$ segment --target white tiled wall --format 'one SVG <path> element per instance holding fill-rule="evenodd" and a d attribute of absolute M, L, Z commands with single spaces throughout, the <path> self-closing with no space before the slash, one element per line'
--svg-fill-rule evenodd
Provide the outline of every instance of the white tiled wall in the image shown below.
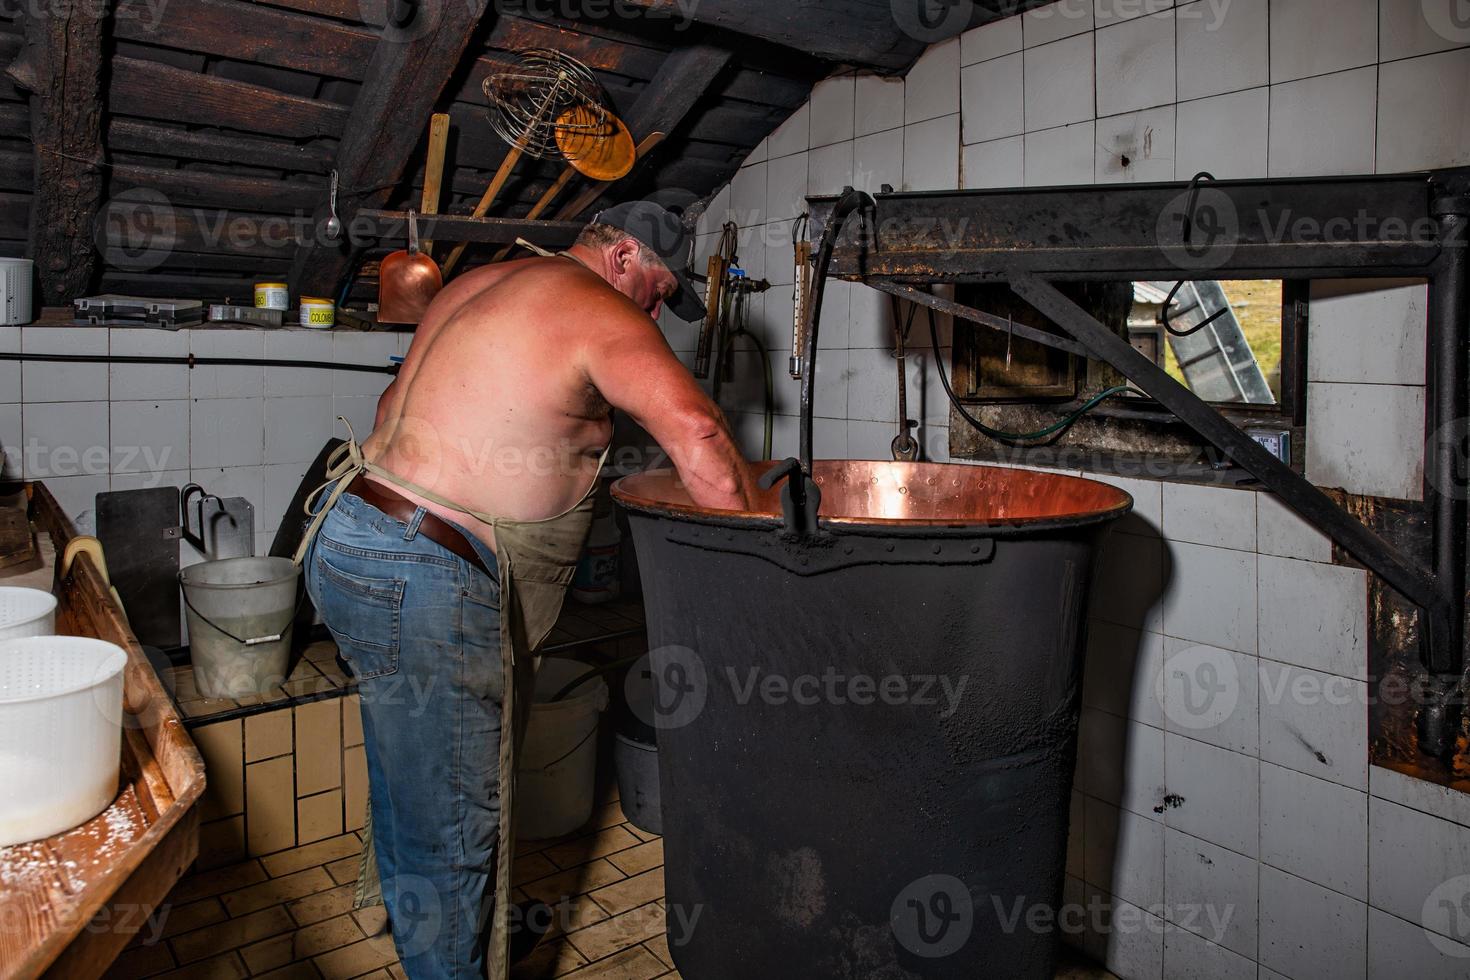
<path fill-rule="evenodd" d="M 1470 797 L 1368 765 L 1365 572 L 1331 564 L 1331 543 L 1266 493 L 1102 476 L 1133 494 L 1137 508 L 1110 539 L 1094 598 L 1066 890 L 1071 902 L 1101 895 L 1142 923 L 1081 936 L 1081 944 L 1126 979 L 1470 977 Z M 777 409 L 774 456 L 795 453 L 798 393 L 785 371 L 791 343 L 791 215 L 803 178 L 809 193 L 836 193 L 841 187 L 931 189 L 1186 179 L 1205 169 L 1222 178 L 1390 171 L 1470 164 L 1470 33 L 1455 0 L 1069 0 L 983 27 L 930 50 L 906 80 L 840 77 L 820 84 L 805 110 L 760 148 L 709 211 L 700 244 L 707 255 L 727 218 L 763 245 L 755 262 L 777 287 L 756 302 L 750 327 L 772 347 Z M 1312 294 L 1307 474 L 1318 484 L 1413 500 L 1421 495 L 1426 292 L 1422 283 L 1315 283 Z M 895 429 L 896 370 L 887 297 L 866 287 L 830 282 L 822 322 L 815 435 L 817 456 L 887 458 Z M 909 402 L 928 459 L 947 460 L 948 416 L 921 316 L 910 339 Z M 761 385 L 749 353 L 721 398 L 749 455 L 761 450 Z M 697 328 L 666 318 L 665 334 L 690 361 Z"/>
<path fill-rule="evenodd" d="M 80 528 L 91 529 L 96 493 L 197 482 L 216 495 L 246 497 L 254 505 L 258 553 L 267 549 L 304 472 L 331 434 L 346 435 L 336 416 L 347 416 L 361 437 L 371 429 L 377 398 L 390 379 L 387 375 L 323 369 L 24 362 L 0 362 L 0 444 L 5 448 L 5 476 L 43 479 Z M 405 352 L 412 335 L 306 331 L 105 329 L 51 326 L 0 327 L 0 350 L 127 355 L 265 357 L 345 363 L 381 364 Z"/>

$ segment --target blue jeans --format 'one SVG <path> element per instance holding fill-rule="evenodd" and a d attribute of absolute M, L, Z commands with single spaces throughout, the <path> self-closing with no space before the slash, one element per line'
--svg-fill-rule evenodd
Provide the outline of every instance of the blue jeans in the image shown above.
<path fill-rule="evenodd" d="M 502 688 L 499 581 L 419 533 L 423 508 L 405 525 L 350 494 L 343 495 L 326 519 L 304 562 L 309 593 L 359 684 L 371 800 L 372 829 L 383 894 L 401 962 L 411 980 L 482 977 L 494 898 L 496 846 L 500 812 L 499 751 Z M 496 556 L 466 532 L 489 569 L 496 569 Z"/>

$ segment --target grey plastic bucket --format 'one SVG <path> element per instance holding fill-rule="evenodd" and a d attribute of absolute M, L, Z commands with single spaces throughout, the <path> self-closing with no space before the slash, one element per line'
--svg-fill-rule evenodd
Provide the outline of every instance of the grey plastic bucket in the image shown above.
<path fill-rule="evenodd" d="M 618 732 L 615 737 L 614 758 L 621 808 L 626 819 L 634 826 L 649 833 L 662 836 L 658 751 L 657 744 L 649 744 Z"/>
<path fill-rule="evenodd" d="M 286 679 L 291 643 L 291 627 L 298 604 L 300 568 L 287 558 L 244 557 L 203 562 L 184 569 L 179 576 L 184 593 L 195 684 L 202 696 L 213 698 L 238 698 L 265 693 Z"/>

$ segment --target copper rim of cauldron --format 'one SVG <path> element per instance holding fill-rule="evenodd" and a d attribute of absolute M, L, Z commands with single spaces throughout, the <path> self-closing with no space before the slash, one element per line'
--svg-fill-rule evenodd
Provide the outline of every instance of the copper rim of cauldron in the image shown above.
<path fill-rule="evenodd" d="M 1126 491 L 1098 481 L 1062 474 L 982 465 L 839 460 L 819 460 L 814 463 L 815 478 L 823 493 L 821 523 L 849 527 L 871 526 L 893 528 L 963 528 L 1104 522 L 1124 516 L 1133 508 L 1133 498 Z M 656 470 L 625 477 L 613 484 L 613 496 L 630 509 L 722 522 L 735 520 L 780 521 L 779 489 L 761 492 L 761 510 L 737 511 L 695 506 L 672 470 Z M 883 477 L 905 476 L 893 482 L 880 514 L 853 514 L 844 486 L 883 486 Z M 930 509 L 935 494 L 909 493 L 913 487 L 931 487 L 942 476 L 967 489 L 954 497 L 960 503 L 940 516 L 923 516 L 917 512 Z M 1038 491 L 1016 501 L 1043 500 L 1051 508 L 1039 513 L 1037 507 L 1017 506 L 1017 515 L 995 514 L 996 495 L 1017 489 Z M 772 461 L 750 464 L 757 475 L 775 465 Z M 909 512 L 904 516 L 892 516 L 895 509 Z"/>

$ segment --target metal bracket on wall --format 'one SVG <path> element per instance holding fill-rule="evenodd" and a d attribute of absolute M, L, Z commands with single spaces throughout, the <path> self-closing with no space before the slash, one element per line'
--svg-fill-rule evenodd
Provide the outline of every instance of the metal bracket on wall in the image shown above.
<path fill-rule="evenodd" d="M 1458 676 L 1463 669 L 1467 523 L 1465 475 L 1457 470 L 1470 455 L 1466 378 L 1470 371 L 1467 230 L 1470 226 L 1470 168 L 1378 177 L 1224 181 L 1095 187 L 886 194 L 876 197 L 876 220 L 864 227 L 848 226 L 834 250 L 829 272 L 996 330 L 1009 330 L 1010 322 L 914 287 L 924 283 L 1004 282 L 1069 335 L 1061 338 L 1038 330 L 1026 339 L 1105 361 L 1271 490 L 1293 510 L 1423 610 L 1424 664 L 1441 677 Z M 1062 294 L 1049 281 L 1199 280 L 1241 278 L 1391 278 L 1426 278 L 1430 292 L 1424 497 L 1434 528 L 1434 555 L 1429 569 L 1387 542 L 1204 401 Z M 837 199 L 809 198 L 813 236 L 825 230 Z"/>

